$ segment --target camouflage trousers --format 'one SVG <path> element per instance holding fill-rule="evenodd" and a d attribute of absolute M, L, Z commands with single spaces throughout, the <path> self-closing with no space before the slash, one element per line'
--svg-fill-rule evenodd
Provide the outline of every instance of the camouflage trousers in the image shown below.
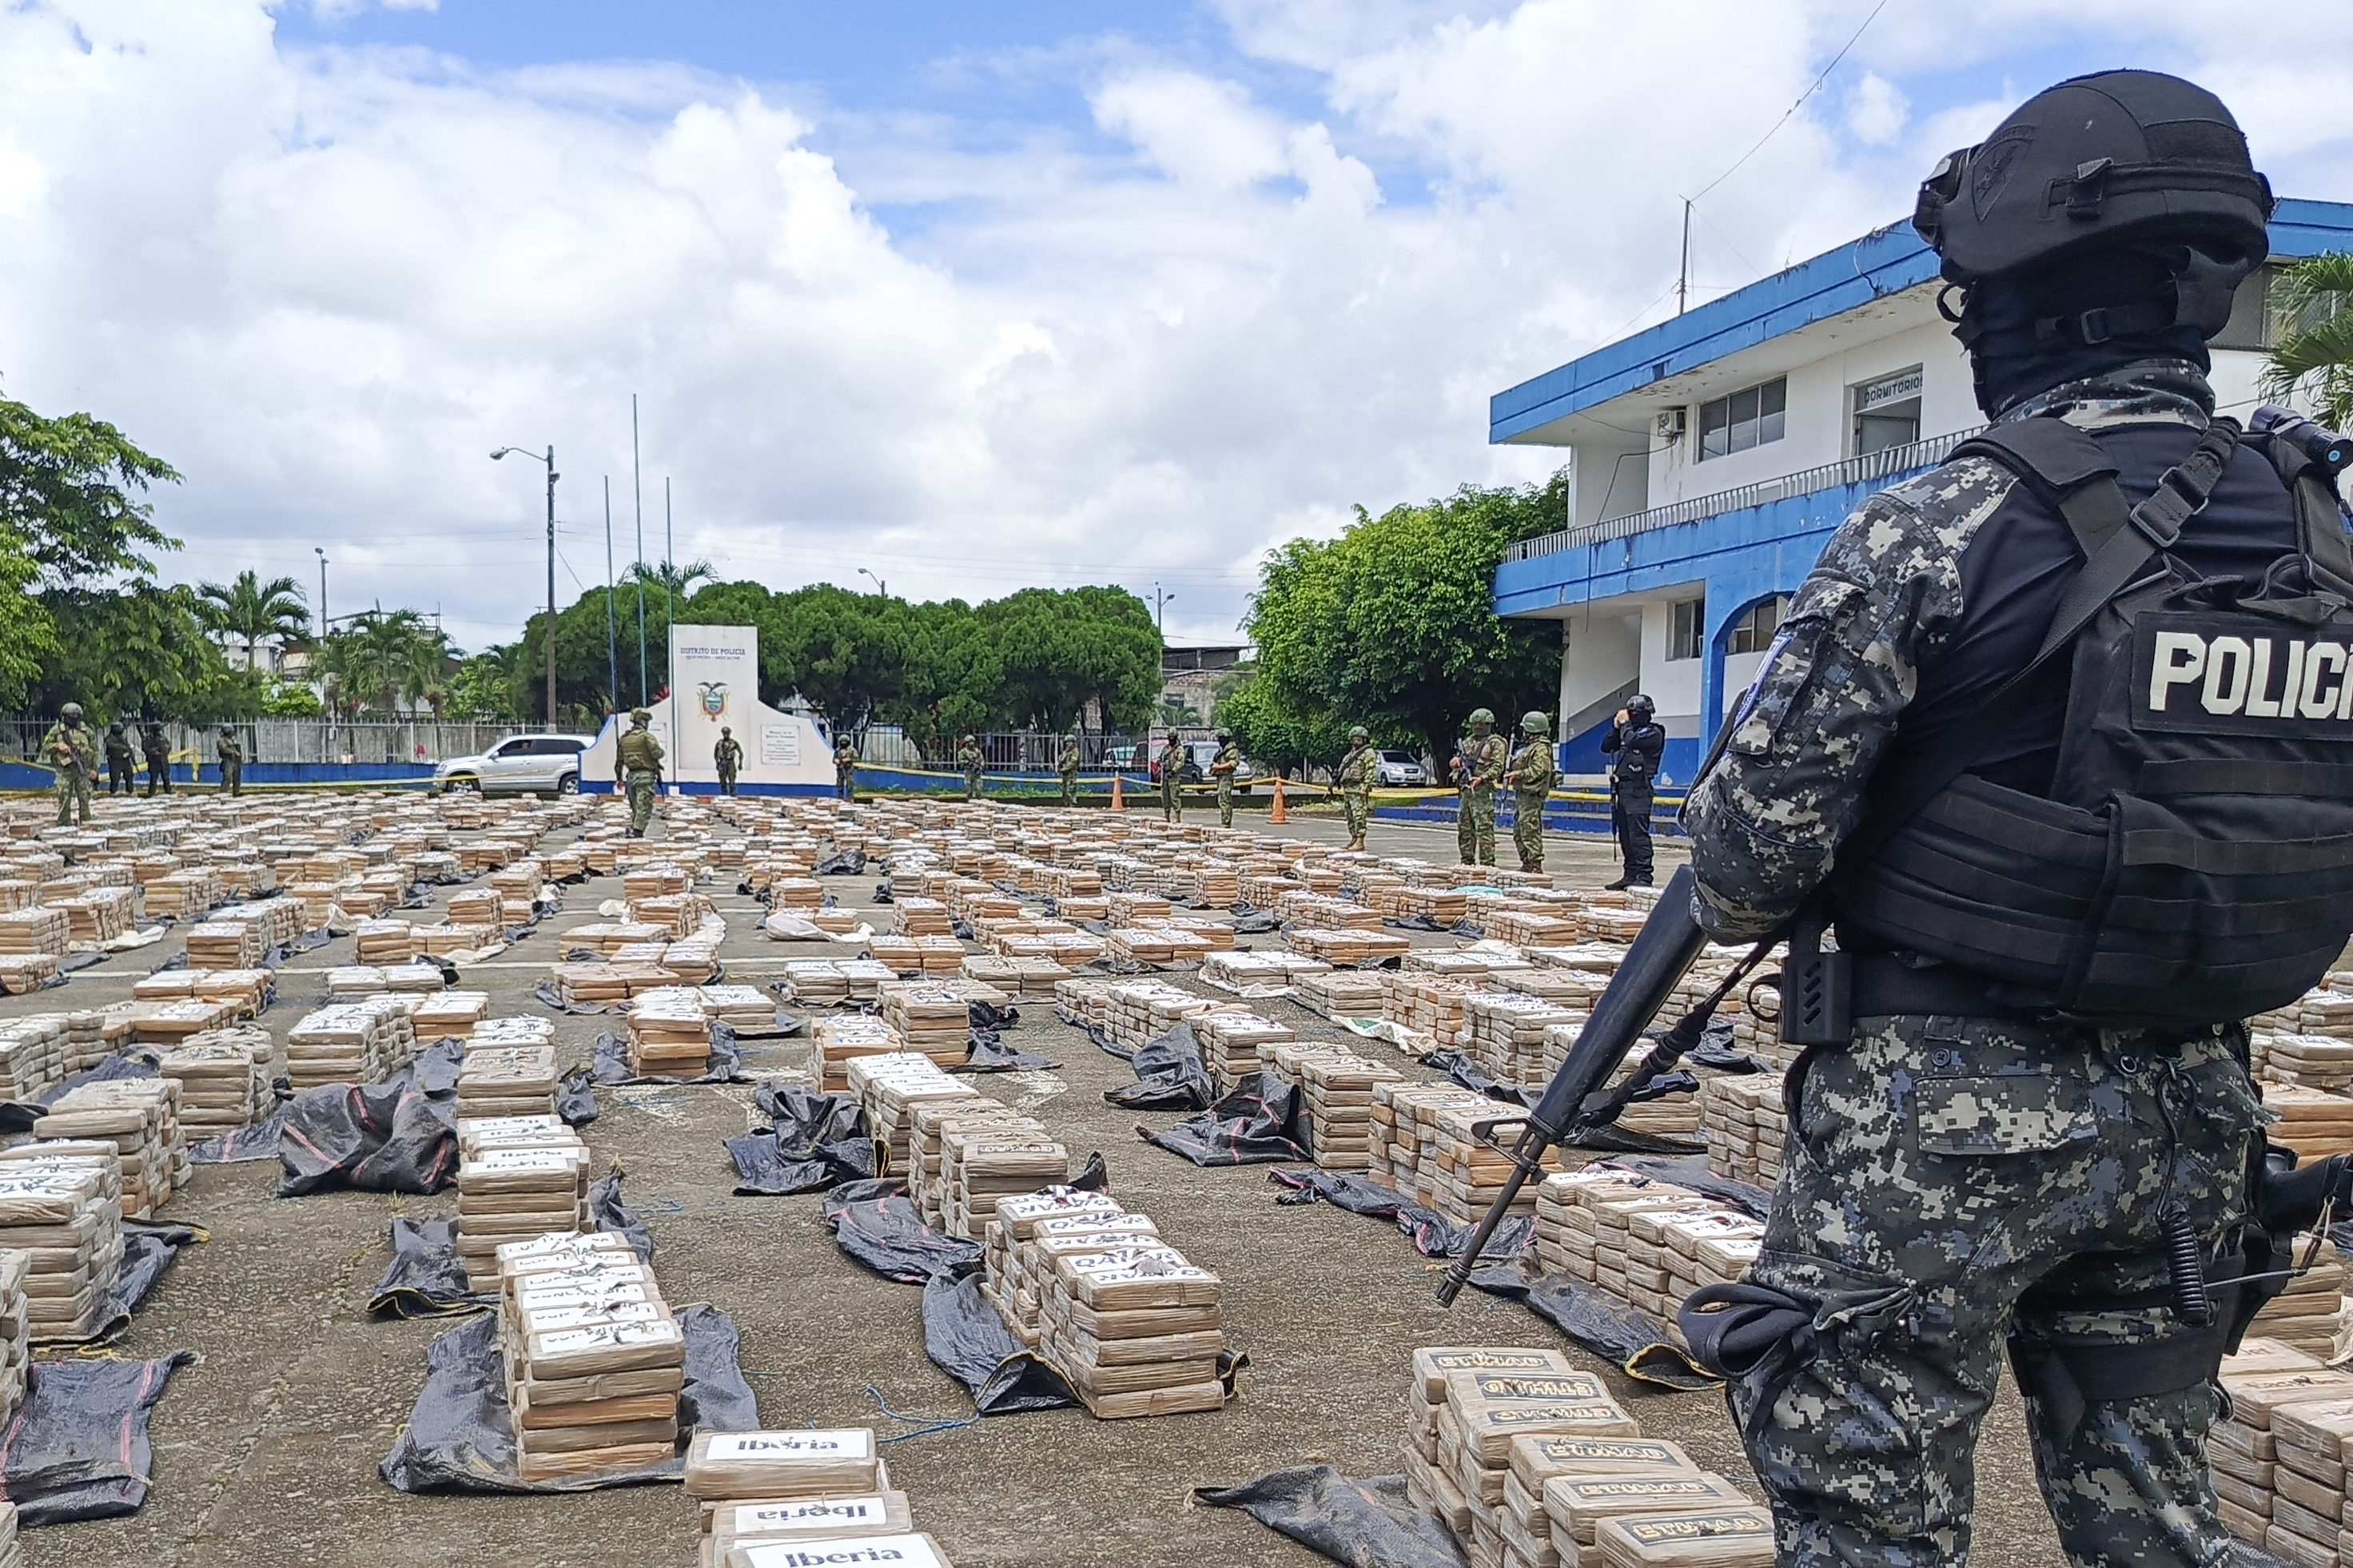
<path fill-rule="evenodd" d="M 241 761 L 232 760 L 223 760 L 219 765 L 221 773 L 220 789 L 236 796 L 241 795 Z"/>
<path fill-rule="evenodd" d="M 58 800 L 58 826 L 66 826 L 74 821 L 77 808 L 80 824 L 90 822 L 92 792 L 89 776 L 78 768 L 58 769 L 55 776 L 55 785 Z"/>
<path fill-rule="evenodd" d="M 1548 795 L 1542 794 L 1525 794 L 1515 792 L 1513 839 L 1523 870 L 1541 870 L 1545 855 L 1543 811 Z"/>
<path fill-rule="evenodd" d="M 837 798 L 845 801 L 854 801 L 855 795 L 853 770 L 837 768 Z"/>
<path fill-rule="evenodd" d="M 1075 806 L 1078 802 L 1078 775 L 1073 773 L 1066 773 L 1060 775 L 1060 801 L 1064 806 Z"/>
<path fill-rule="evenodd" d="M 1183 806 L 1180 784 L 1173 778 L 1166 778 L 1160 787 L 1161 799 L 1164 812 L 1164 821 L 1181 822 Z"/>
<path fill-rule="evenodd" d="M 1369 793 L 1347 790 L 1342 790 L 1340 797 L 1352 847 L 1361 847 L 1367 832 L 1371 809 Z"/>
<path fill-rule="evenodd" d="M 737 772 L 733 769 L 719 770 L 717 781 L 718 794 L 723 796 L 733 796 L 737 795 Z"/>
<path fill-rule="evenodd" d="M 629 808 L 631 836 L 642 837 L 650 823 L 654 811 L 659 785 L 659 774 L 648 769 L 631 769 L 626 775 L 625 786 Z"/>
<path fill-rule="evenodd" d="M 982 795 L 981 772 L 977 769 L 965 769 L 965 797 L 968 800 L 978 800 Z"/>
<path fill-rule="evenodd" d="M 1813 1328 L 1728 1391 L 1748 1457 L 1773 1505 L 1783 1568 L 1957 1568 L 1969 1552 L 1975 1440 L 1995 1389 L 2004 1340 L 2028 1367 L 2059 1347 L 2144 1345 L 2180 1332 L 2159 1241 L 2159 1212 L 2179 1204 L 2212 1254 L 2244 1206 L 2247 1160 L 2261 1114 L 2236 1034 L 2169 1046 L 2131 1032 L 1904 1016 L 1860 1020 L 1848 1047 L 1810 1050 L 1789 1078 L 1790 1132 L 1763 1249 L 1747 1278 L 1813 1308 Z M 2211 1378 L 2163 1394 L 2074 1401 L 2031 1379 L 2024 1398 L 2041 1487 L 2071 1563 L 2080 1565 L 2218 1568 L 2229 1552 L 2204 1465 L 2204 1436 L 2222 1406 Z"/>
<path fill-rule="evenodd" d="M 1461 795 L 1458 815 L 1458 843 L 1461 864 L 1493 866 L 1495 862 L 1494 791 L 1491 788 L 1464 790 Z"/>
<path fill-rule="evenodd" d="M 1233 823 L 1233 811 L 1234 786 L 1229 777 L 1220 777 L 1217 783 L 1216 795 L 1221 826 L 1231 828 Z"/>

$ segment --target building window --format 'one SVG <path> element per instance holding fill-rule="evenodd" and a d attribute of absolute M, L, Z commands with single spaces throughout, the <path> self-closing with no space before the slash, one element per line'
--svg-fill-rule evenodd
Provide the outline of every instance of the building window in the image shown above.
<path fill-rule="evenodd" d="M 1787 389 L 1785 376 L 1701 405 L 1699 460 L 1723 457 L 1781 439 L 1785 434 Z"/>
<path fill-rule="evenodd" d="M 1788 595 L 1778 595 L 1759 603 L 1730 628 L 1727 637 L 1726 653 L 1732 655 L 1761 653 L 1769 646 L 1790 603 Z"/>
<path fill-rule="evenodd" d="M 1920 438 L 1923 368 L 1918 364 L 1852 388 L 1853 454 L 1861 456 L 1912 444 Z"/>
<path fill-rule="evenodd" d="M 1670 606 L 1666 658 L 1670 660 L 1694 659 L 1700 657 L 1703 640 L 1704 619 L 1704 598 L 1677 601 Z"/>

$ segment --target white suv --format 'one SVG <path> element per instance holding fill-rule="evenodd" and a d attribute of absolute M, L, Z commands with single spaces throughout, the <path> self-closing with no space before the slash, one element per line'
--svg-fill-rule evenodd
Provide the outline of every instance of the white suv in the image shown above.
<path fill-rule="evenodd" d="M 436 766 L 435 785 L 444 793 L 468 788 L 483 794 L 512 793 L 575 794 L 578 791 L 580 753 L 594 742 L 592 738 L 556 734 L 533 734 L 510 737 L 480 754 L 448 759 Z"/>

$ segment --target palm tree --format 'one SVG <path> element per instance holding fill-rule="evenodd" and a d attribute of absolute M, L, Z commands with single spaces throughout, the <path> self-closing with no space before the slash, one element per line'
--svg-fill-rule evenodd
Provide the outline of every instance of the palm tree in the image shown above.
<path fill-rule="evenodd" d="M 380 605 L 354 616 L 329 637 L 322 663 L 340 691 L 347 695 L 354 709 L 370 708 L 387 713 L 398 712 L 404 698 L 413 706 L 443 679 L 447 637 L 417 611 L 406 608 L 385 612 Z"/>
<path fill-rule="evenodd" d="M 210 631 L 244 642 L 248 671 L 255 669 L 258 646 L 271 640 L 285 642 L 302 640 L 310 630 L 310 620 L 302 590 L 295 579 L 282 576 L 262 584 L 253 569 L 241 571 L 232 584 L 202 583 L 198 590 L 201 612 Z"/>
<path fill-rule="evenodd" d="M 717 582 L 714 566 L 708 560 L 699 560 L 681 565 L 665 560 L 658 565 L 642 563 L 634 563 L 624 580 L 631 582 L 642 582 L 649 590 L 663 592 L 673 601 L 684 600 L 693 584 L 702 581 Z"/>
<path fill-rule="evenodd" d="M 2269 350 L 2261 385 L 2266 395 L 2282 398 L 2302 390 L 2310 396 L 2318 421 L 2341 431 L 2353 422 L 2353 254 L 2335 252 L 2308 257 L 2285 268 L 2275 280 L 2271 307 L 2281 335 Z"/>

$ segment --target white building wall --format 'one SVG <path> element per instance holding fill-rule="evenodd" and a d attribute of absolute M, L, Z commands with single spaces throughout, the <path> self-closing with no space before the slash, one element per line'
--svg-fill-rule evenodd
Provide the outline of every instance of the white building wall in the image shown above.
<path fill-rule="evenodd" d="M 1587 727 L 1578 721 L 1584 713 L 1639 677 L 1641 667 L 1641 616 L 1621 605 L 1605 611 L 1580 610 L 1566 620 L 1558 716 L 1566 740 Z"/>
<path fill-rule="evenodd" d="M 1672 739 L 1690 738 L 1698 735 L 1703 658 L 1670 659 L 1666 658 L 1672 602 L 1699 595 L 1701 584 L 1642 603 L 1641 657 L 1641 689 L 1653 700 L 1657 719 Z"/>

